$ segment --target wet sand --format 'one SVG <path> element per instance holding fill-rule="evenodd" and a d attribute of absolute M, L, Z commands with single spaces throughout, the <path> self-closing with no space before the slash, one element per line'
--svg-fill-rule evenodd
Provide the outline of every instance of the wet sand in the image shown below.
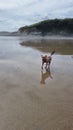
<path fill-rule="evenodd" d="M 43 74 L 41 71 L 41 54 L 48 54 L 43 46 L 42 45 L 43 50 L 39 50 L 38 48 L 34 48 L 29 46 L 28 47 L 20 45 L 21 41 L 19 39 L 13 38 L 8 38 L 10 39 L 4 38 L 0 38 L 2 44 L 0 44 L 1 51 L 0 52 L 0 104 L 0 130 L 73 130 L 73 63 L 72 52 L 67 54 L 67 50 L 64 56 L 63 52 L 58 53 L 58 51 L 53 57 L 52 63 L 49 71 L 46 71 L 44 67 Z"/>

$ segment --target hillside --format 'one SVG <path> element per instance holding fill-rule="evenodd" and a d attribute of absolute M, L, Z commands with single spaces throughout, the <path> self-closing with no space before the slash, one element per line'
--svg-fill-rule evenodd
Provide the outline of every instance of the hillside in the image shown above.
<path fill-rule="evenodd" d="M 63 35 L 73 35 L 73 19 L 55 19 L 53 20 L 48 20 L 42 21 L 38 23 L 28 26 L 26 26 L 19 28 L 18 32 L 22 33 L 23 35 L 23 33 L 26 34 L 32 34 L 39 35 L 39 34 L 44 36 L 45 35 L 53 35 L 51 34 L 56 35 L 60 35 L 58 34 Z"/>
<path fill-rule="evenodd" d="M 10 35 L 10 33 L 6 31 L 1 31 L 0 34 L 0 36 L 6 36 Z"/>

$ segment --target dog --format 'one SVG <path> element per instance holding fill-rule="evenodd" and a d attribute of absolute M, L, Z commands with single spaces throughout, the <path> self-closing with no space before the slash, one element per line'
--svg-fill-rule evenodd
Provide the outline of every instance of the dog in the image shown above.
<path fill-rule="evenodd" d="M 51 63 L 52 59 L 52 55 L 56 52 L 54 51 L 53 50 L 49 56 L 48 55 L 42 56 L 44 55 L 41 55 L 42 61 L 42 66 L 41 67 L 43 71 L 44 62 L 45 64 L 46 62 L 46 66 L 45 69 L 47 69 L 49 68 Z M 48 67 L 48 68 L 47 68 L 47 67 Z"/>

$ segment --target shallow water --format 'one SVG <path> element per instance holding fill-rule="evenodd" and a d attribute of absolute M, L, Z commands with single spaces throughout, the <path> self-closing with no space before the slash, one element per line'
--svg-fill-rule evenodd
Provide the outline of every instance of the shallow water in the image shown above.
<path fill-rule="evenodd" d="M 52 64 L 51 62 L 50 70 L 46 72 L 45 67 L 42 73 L 41 70 L 41 54 L 48 54 L 48 52 L 44 43 L 47 45 L 50 44 L 50 47 L 49 52 L 51 51 L 53 46 L 56 42 L 55 41 L 51 41 L 52 45 L 52 47 L 49 41 L 47 44 L 46 41 L 40 41 L 41 45 L 39 45 L 39 42 L 29 42 L 32 43 L 37 43 L 38 47 L 34 45 L 27 42 L 26 41 L 23 47 L 21 44 L 24 40 L 22 38 L 16 37 L 0 37 L 0 129 L 5 130 L 73 130 L 73 60 L 72 56 L 73 52 L 73 42 L 72 40 L 68 41 L 67 46 L 66 48 L 66 40 L 58 41 L 56 47 L 58 44 L 58 42 L 64 44 L 63 48 L 63 52 L 60 44 L 61 49 L 59 51 L 58 47 L 54 56 L 53 54 Z M 70 47 L 68 43 L 70 43 Z M 66 49 L 68 46 L 68 50 Z M 65 48 L 65 52 L 64 54 L 64 50 Z M 42 46 L 42 49 L 38 49 L 41 48 Z"/>

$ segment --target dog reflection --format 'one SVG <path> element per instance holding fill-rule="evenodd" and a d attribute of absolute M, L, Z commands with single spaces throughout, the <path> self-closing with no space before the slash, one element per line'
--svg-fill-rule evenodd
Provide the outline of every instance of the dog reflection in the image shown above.
<path fill-rule="evenodd" d="M 41 79 L 40 83 L 43 84 L 45 84 L 46 79 L 48 78 L 52 78 L 50 70 L 50 68 L 48 69 L 46 69 L 45 72 L 41 71 Z"/>

